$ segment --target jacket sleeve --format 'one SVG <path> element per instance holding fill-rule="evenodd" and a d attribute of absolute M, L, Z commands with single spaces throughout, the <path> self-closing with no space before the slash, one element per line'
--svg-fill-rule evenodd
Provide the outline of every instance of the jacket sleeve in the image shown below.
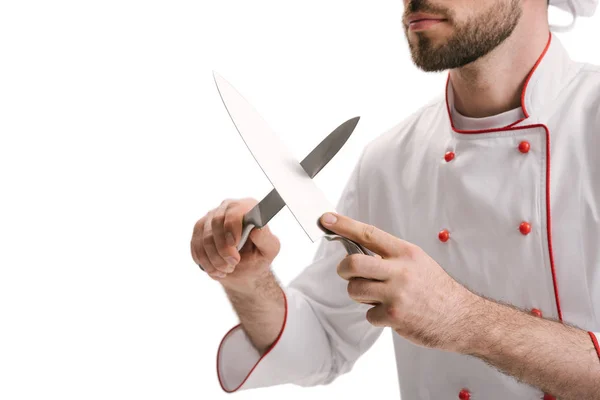
<path fill-rule="evenodd" d="M 261 358 L 240 325 L 235 326 L 224 337 L 219 346 L 217 356 L 217 375 L 222 388 L 226 392 L 279 385 L 292 383 L 301 386 L 313 386 L 330 383 L 339 376 L 350 371 L 358 358 L 370 348 L 380 335 L 383 329 L 370 325 L 364 316 L 371 306 L 357 303 L 350 299 L 347 293 L 347 282 L 337 275 L 337 265 L 347 254 L 342 244 L 336 241 L 331 242 L 323 239 L 320 243 L 313 261 L 283 290 L 286 303 L 285 317 L 281 331 L 275 342 Z M 336 207 L 336 212 L 362 221 L 358 202 L 359 174 L 362 155 L 351 174 Z"/>

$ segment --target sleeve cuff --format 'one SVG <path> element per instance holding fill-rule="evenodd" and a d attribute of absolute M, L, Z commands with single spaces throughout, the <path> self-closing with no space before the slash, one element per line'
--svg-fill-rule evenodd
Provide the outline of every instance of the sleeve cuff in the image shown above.
<path fill-rule="evenodd" d="M 280 340 L 286 326 L 288 310 L 287 301 L 287 296 L 282 289 L 285 305 L 284 319 L 280 333 L 274 342 L 261 358 L 259 351 L 252 344 L 250 340 L 239 324 L 227 332 L 220 343 L 217 355 L 217 373 L 220 385 L 225 392 L 231 393 L 240 389 L 248 379 L 254 370 L 263 359 L 270 353 Z"/>
<path fill-rule="evenodd" d="M 600 336 L 600 332 L 594 332 L 588 331 L 589 334 L 593 343 L 599 358 L 600 360 L 600 345 L 598 339 Z"/>
<path fill-rule="evenodd" d="M 217 375 L 222 389 L 228 393 L 254 388 L 266 387 L 289 383 L 304 385 L 310 385 L 323 381 L 330 373 L 330 348 L 327 337 L 314 313 L 301 294 L 289 288 L 284 291 L 285 310 L 283 326 L 275 342 L 261 357 L 240 325 L 235 326 L 225 335 L 220 344 L 217 355 Z"/>

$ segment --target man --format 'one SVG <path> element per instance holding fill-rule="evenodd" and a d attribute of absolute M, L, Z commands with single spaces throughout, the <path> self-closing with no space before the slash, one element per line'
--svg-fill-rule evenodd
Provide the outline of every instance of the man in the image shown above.
<path fill-rule="evenodd" d="M 334 216 L 324 215 L 321 222 L 330 230 L 361 243 L 376 255 L 348 255 L 339 243 L 322 241 L 312 264 L 285 288 L 281 288 L 269 267 L 279 251 L 279 241 L 267 227 L 254 231 L 239 254 L 234 245 L 240 240 L 242 215 L 257 203 L 254 199 L 227 200 L 196 223 L 191 244 L 192 256 L 210 276 L 222 284 L 242 323 L 226 334 L 218 350 L 218 377 L 225 392 L 289 383 L 305 386 L 326 384 L 350 370 L 357 359 L 370 348 L 385 327 L 392 327 L 402 399 L 600 399 L 600 158 L 600 68 L 572 61 L 548 27 L 547 0 L 405 0 L 404 26 L 414 63 L 425 71 L 450 70 L 444 95 L 366 145 L 344 190 Z M 556 4 L 583 16 L 594 11 L 595 0 Z"/>

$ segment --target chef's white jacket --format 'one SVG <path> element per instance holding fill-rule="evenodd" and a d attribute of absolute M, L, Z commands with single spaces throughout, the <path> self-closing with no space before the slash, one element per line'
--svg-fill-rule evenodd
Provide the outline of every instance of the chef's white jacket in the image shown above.
<path fill-rule="evenodd" d="M 527 79 L 522 95 L 522 118 L 506 126 L 489 130 L 461 131 L 452 122 L 453 91 L 449 78 L 444 95 L 367 144 L 347 183 L 336 208 L 338 212 L 377 227 L 421 247 L 456 280 L 477 293 L 551 319 L 558 319 L 587 331 L 599 354 L 600 322 L 600 124 L 600 67 L 572 61 L 557 37 L 550 33 L 548 44 Z M 226 334 L 218 349 L 217 370 L 222 389 L 228 392 L 291 383 L 301 386 L 326 384 L 350 370 L 357 359 L 377 340 L 383 330 L 368 324 L 365 315 L 371 306 L 357 303 L 347 295 L 347 283 L 337 275 L 336 266 L 347 254 L 340 242 L 321 241 L 312 264 L 285 288 L 286 316 L 281 333 L 269 351 L 261 358 L 239 325 Z M 474 357 L 417 346 L 394 332 L 393 337 L 402 399 L 441 399 L 464 398 L 495 400 L 544 398 L 544 394 L 537 388 L 519 382 Z"/>

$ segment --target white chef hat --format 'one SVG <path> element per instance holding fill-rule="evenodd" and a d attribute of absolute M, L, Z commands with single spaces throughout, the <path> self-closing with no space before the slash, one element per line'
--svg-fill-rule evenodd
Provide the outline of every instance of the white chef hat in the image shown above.
<path fill-rule="evenodd" d="M 567 26 L 559 26 L 551 25 L 551 30 L 561 32 L 570 31 L 573 27 L 577 17 L 589 17 L 593 15 L 598 5 L 598 0 L 550 0 L 550 4 L 571 13 L 572 17 L 572 22 Z"/>

